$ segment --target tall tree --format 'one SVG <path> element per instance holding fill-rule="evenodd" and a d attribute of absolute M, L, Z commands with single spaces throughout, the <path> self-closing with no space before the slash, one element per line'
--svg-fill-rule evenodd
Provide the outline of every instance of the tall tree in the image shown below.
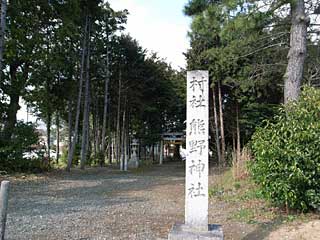
<path fill-rule="evenodd" d="M 221 143 L 221 163 L 222 165 L 226 165 L 225 158 L 225 154 L 226 150 L 225 143 L 224 124 L 223 109 L 223 105 L 222 100 L 223 102 L 221 91 L 221 85 L 219 79 L 218 82 L 218 90 L 219 108 L 219 113 L 220 125 Z"/>
<path fill-rule="evenodd" d="M 220 164 L 222 163 L 221 154 L 220 146 L 219 131 L 218 118 L 216 104 L 216 97 L 215 88 L 213 88 L 212 91 L 213 107 L 214 123 L 216 146 L 217 150 L 218 162 Z"/>
<path fill-rule="evenodd" d="M 59 163 L 60 151 L 60 139 L 61 141 L 60 136 L 60 117 L 58 111 L 56 114 L 56 161 L 57 165 Z"/>
<path fill-rule="evenodd" d="M 117 109 L 116 128 L 116 155 L 117 161 L 120 161 L 120 170 L 122 170 L 123 169 L 121 155 L 121 134 L 120 125 L 120 121 L 121 115 L 120 117 L 121 111 L 121 100 L 122 82 L 122 74 L 121 67 L 119 71 L 118 90 L 118 94 Z"/>
<path fill-rule="evenodd" d="M 104 101 L 103 120 L 102 130 L 101 139 L 101 150 L 100 148 L 101 156 L 100 162 L 101 166 L 104 162 L 105 160 L 105 154 L 106 138 L 107 120 L 108 107 L 109 91 L 110 73 L 109 66 L 109 53 L 107 48 L 106 59 L 106 68 L 105 73 L 106 71 L 105 84 Z"/>
<path fill-rule="evenodd" d="M 275 102 L 279 101 L 278 93 L 281 91 L 277 86 L 282 78 L 284 69 L 281 61 L 283 57 L 284 50 L 279 47 L 279 43 L 285 42 L 286 38 L 286 33 L 279 33 L 277 26 L 269 27 L 272 14 L 256 11 L 257 7 L 257 2 L 232 0 L 233 1 L 220 1 L 192 0 L 185 6 L 185 13 L 192 17 L 191 33 L 189 33 L 191 41 L 191 48 L 187 53 L 188 69 L 208 69 L 213 83 L 218 89 L 218 99 L 219 109 L 222 159 L 228 148 L 227 146 L 232 144 L 232 136 L 235 130 L 237 119 L 234 109 L 234 103 L 251 102 Z M 248 133 L 253 131 L 254 127 L 247 131 L 240 131 Z M 266 91 L 271 88 L 277 89 L 270 92 Z M 216 145 L 220 144 L 216 141 Z M 241 113 L 239 115 L 241 119 Z"/>
<path fill-rule="evenodd" d="M 290 43 L 290 49 L 288 55 L 288 63 L 285 75 L 284 76 L 285 83 L 284 90 L 284 102 L 287 103 L 290 101 L 297 100 L 299 96 L 301 83 L 303 79 L 303 75 L 304 65 L 306 57 L 307 51 L 307 26 L 310 20 L 305 11 L 305 0 L 295 0 L 290 3 L 291 9 L 291 20 Z"/>
<path fill-rule="evenodd" d="M 85 82 L 84 103 L 83 118 L 82 133 L 81 150 L 81 154 L 80 165 L 81 169 L 84 169 L 87 158 L 88 141 L 89 131 L 89 124 L 90 104 L 90 71 L 89 73 L 90 67 L 90 43 L 91 39 L 90 35 L 91 29 L 91 21 L 89 16 L 88 21 L 88 33 L 87 44 L 86 65 L 86 73 Z"/>
<path fill-rule="evenodd" d="M 6 110 L 6 114 L 3 131 L 4 139 L 11 139 L 12 133 L 17 120 L 17 113 L 20 108 L 19 103 L 20 97 L 24 95 L 27 84 L 30 74 L 30 66 L 34 63 L 42 43 L 41 41 L 44 37 L 45 34 L 43 29 L 46 25 L 47 20 L 44 17 L 46 13 L 47 3 L 39 4 L 34 1 L 30 2 L 12 0 L 8 5 L 7 14 L 8 22 L 6 46 L 7 51 L 4 54 L 4 58 L 6 67 L 9 71 L 4 72 L 3 81 L 0 82 L 1 87 L 3 91 L 9 98 L 9 102 Z M 34 5 L 40 5 L 38 8 Z M 37 21 L 34 21 L 36 16 Z"/>
<path fill-rule="evenodd" d="M 88 24 L 89 26 L 88 20 L 88 16 L 86 16 L 85 24 L 84 29 L 82 50 L 81 61 L 80 71 L 79 86 L 78 96 L 77 100 L 76 115 L 75 123 L 74 132 L 71 145 L 70 150 L 68 153 L 68 161 L 66 171 L 70 171 L 74 154 L 75 149 L 77 142 L 78 135 L 79 121 L 80 115 L 81 101 L 83 85 L 84 72 L 85 64 L 85 60 L 87 52 Z"/>

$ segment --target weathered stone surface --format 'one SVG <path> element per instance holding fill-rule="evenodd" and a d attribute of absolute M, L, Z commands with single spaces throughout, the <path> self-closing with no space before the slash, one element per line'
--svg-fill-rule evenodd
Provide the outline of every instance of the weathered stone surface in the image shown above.
<path fill-rule="evenodd" d="M 10 182 L 8 181 L 3 181 L 1 182 L 0 197 L 0 239 L 3 240 L 4 240 L 6 223 L 7 213 L 8 204 L 9 186 Z"/>
<path fill-rule="evenodd" d="M 208 225 L 208 165 L 208 157 L 209 147 L 208 143 L 209 137 L 209 71 L 187 71 L 187 99 L 186 142 L 186 166 L 185 203 L 185 224 L 176 224 L 169 234 L 168 239 L 171 240 L 219 240 L 223 239 L 223 234 L 222 227 L 218 225 Z"/>
<path fill-rule="evenodd" d="M 187 110 L 186 133 L 186 149 L 187 153 L 186 158 L 186 168 L 185 213 L 185 224 L 192 227 L 194 229 L 207 230 L 208 222 L 208 154 L 209 150 L 208 146 L 209 130 L 209 79 L 209 75 L 208 71 L 189 71 L 187 74 Z"/>
<path fill-rule="evenodd" d="M 139 166 L 139 161 L 138 159 L 137 152 L 139 144 L 137 139 L 133 139 L 132 143 L 131 144 L 131 157 L 128 163 L 128 168 L 138 168 Z"/>
<path fill-rule="evenodd" d="M 137 159 L 130 159 L 128 163 L 128 168 L 130 169 L 134 168 L 138 168 L 139 167 L 139 163 Z"/>
<path fill-rule="evenodd" d="M 180 224 L 176 224 L 169 233 L 168 240 L 223 240 L 223 234 L 222 227 L 219 225 L 209 224 L 208 227 L 208 231 L 199 231 L 187 226 L 187 225 Z"/>

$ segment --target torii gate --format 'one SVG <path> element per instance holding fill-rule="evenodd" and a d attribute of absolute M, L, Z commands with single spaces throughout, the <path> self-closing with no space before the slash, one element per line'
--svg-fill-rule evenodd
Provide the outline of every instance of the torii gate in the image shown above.
<path fill-rule="evenodd" d="M 185 133 L 183 132 L 165 132 L 161 135 L 162 137 L 162 139 L 160 143 L 160 159 L 159 164 L 161 165 L 163 164 L 164 150 L 165 142 L 170 142 L 170 144 L 178 145 L 182 145 L 182 141 L 183 143 L 185 140 Z"/>

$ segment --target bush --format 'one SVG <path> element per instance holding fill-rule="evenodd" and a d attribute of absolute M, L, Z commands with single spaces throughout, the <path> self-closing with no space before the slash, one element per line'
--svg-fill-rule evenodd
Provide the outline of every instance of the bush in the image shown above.
<path fill-rule="evenodd" d="M 25 153 L 32 151 L 32 145 L 38 144 L 38 136 L 33 125 L 21 122 L 17 122 L 17 123 L 13 131 L 11 139 L 1 139 L 0 144 L 0 169 L 11 172 L 32 171 L 38 171 L 41 167 L 41 162 L 38 157 L 24 157 Z"/>
<path fill-rule="evenodd" d="M 74 155 L 72 159 L 72 165 L 79 165 L 80 161 L 80 156 L 81 146 L 80 144 L 76 144 Z M 64 167 L 67 165 L 68 161 L 68 148 L 64 148 L 62 152 L 62 154 L 60 158 L 60 163 L 62 163 L 61 166 Z"/>
<path fill-rule="evenodd" d="M 263 195 L 278 205 L 293 209 L 298 209 L 304 211 L 316 209 L 320 210 L 320 120 L 320 90 L 309 87 L 306 87 L 301 94 L 299 101 L 291 103 L 281 108 L 279 114 L 275 117 L 273 121 L 266 121 L 265 127 L 257 129 L 252 139 L 252 150 L 256 160 L 251 164 L 250 169 L 253 178 L 261 187 Z"/>

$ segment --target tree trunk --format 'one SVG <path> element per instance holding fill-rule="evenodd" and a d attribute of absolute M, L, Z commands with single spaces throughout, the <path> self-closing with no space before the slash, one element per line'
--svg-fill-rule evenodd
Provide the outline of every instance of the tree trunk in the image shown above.
<path fill-rule="evenodd" d="M 147 145 L 145 145 L 144 148 L 144 159 L 146 162 L 148 154 L 147 153 Z"/>
<path fill-rule="evenodd" d="M 221 163 L 221 152 L 220 148 L 219 133 L 218 119 L 216 105 L 216 99 L 214 87 L 212 91 L 213 103 L 214 120 L 215 128 L 215 134 L 216 144 L 218 159 L 218 164 L 220 167 Z"/>
<path fill-rule="evenodd" d="M 112 148 L 112 139 L 111 124 L 111 117 L 109 117 L 108 120 L 108 127 L 109 131 L 108 142 L 108 148 L 107 146 L 108 152 L 107 150 L 109 163 L 111 166 L 112 162 L 112 152 L 111 154 Z M 109 101 L 110 103 L 110 98 Z"/>
<path fill-rule="evenodd" d="M 98 153 L 97 148 L 98 148 L 97 141 L 98 132 L 97 127 L 98 129 L 97 124 L 97 99 L 96 97 L 94 103 L 93 120 L 93 145 L 94 157 L 96 160 L 98 156 L 97 151 Z"/>
<path fill-rule="evenodd" d="M 100 151 L 101 153 L 101 157 L 103 160 L 103 162 L 105 158 L 105 154 L 106 136 L 107 119 L 108 103 L 108 90 L 110 77 L 109 76 L 109 54 L 107 49 L 106 62 L 106 72 L 105 87 L 104 100 L 104 104 L 103 123 L 102 130 L 101 143 L 101 147 Z"/>
<path fill-rule="evenodd" d="M 220 126 L 221 144 L 221 162 L 224 166 L 226 164 L 225 159 L 225 143 L 224 128 L 223 111 L 222 102 L 221 85 L 220 81 L 218 81 L 218 87 L 219 105 L 220 122 Z"/>
<path fill-rule="evenodd" d="M 87 127 L 86 140 L 87 138 L 86 142 L 85 157 L 85 164 L 87 163 L 87 159 L 89 156 L 89 160 L 91 155 L 92 150 L 91 137 L 90 119 L 90 117 L 89 119 L 90 115 L 90 111 L 91 99 L 91 97 L 89 93 L 88 106 L 88 118 L 87 123 L 88 121 Z M 91 91 L 89 86 L 89 92 Z"/>
<path fill-rule="evenodd" d="M 126 171 L 126 167 L 127 167 L 125 162 L 126 154 L 125 149 L 126 151 L 126 141 L 125 137 L 126 133 L 126 101 L 125 99 L 124 106 L 123 114 L 122 125 L 122 133 L 121 142 L 122 140 L 121 149 L 121 162 L 120 167 L 121 165 L 121 170 L 122 170 Z"/>
<path fill-rule="evenodd" d="M 99 113 L 98 110 L 99 106 L 98 106 L 96 114 L 96 151 L 99 159 L 100 148 L 101 142 L 100 143 L 101 137 L 101 126 L 99 117 Z M 101 162 L 100 163 L 101 165 Z"/>
<path fill-rule="evenodd" d="M 121 68 L 119 74 L 118 98 L 117 116 L 117 127 L 116 132 L 117 136 L 116 147 L 116 153 L 117 163 L 120 159 L 120 147 L 121 143 L 120 134 L 120 119 L 121 101 L 121 87 L 122 83 L 121 82 L 122 78 L 121 73 Z"/>
<path fill-rule="evenodd" d="M 233 145 L 232 143 L 233 149 L 234 154 L 236 151 L 236 135 L 234 129 L 232 131 L 232 141 Z"/>
<path fill-rule="evenodd" d="M 83 44 L 81 62 L 80 70 L 79 89 L 77 102 L 76 117 L 74 131 L 72 142 L 70 149 L 68 153 L 68 162 L 66 170 L 70 171 L 72 164 L 72 160 L 74 155 L 75 147 L 77 142 L 78 136 L 79 120 L 80 116 L 80 112 L 81 102 L 82 92 L 83 78 L 84 72 L 85 56 L 87 52 L 86 46 L 88 31 L 88 16 L 86 17 L 85 30 L 83 40 Z"/>
<path fill-rule="evenodd" d="M 68 155 L 69 153 L 71 148 L 72 136 L 72 101 L 71 96 L 68 101 L 68 112 L 69 110 L 68 115 Z"/>
<path fill-rule="evenodd" d="M 304 64 L 306 56 L 307 50 L 307 26 L 310 19 L 306 16 L 305 9 L 305 5 L 304 0 L 296 0 L 291 2 L 291 22 L 290 45 L 290 49 L 288 55 L 288 63 L 285 75 L 284 76 L 284 102 L 285 104 L 291 101 L 298 100 L 300 92 L 300 87 L 303 77 Z"/>
<path fill-rule="evenodd" d="M 56 146 L 56 162 L 58 165 L 59 161 L 59 159 L 60 151 L 59 153 L 60 147 L 60 123 L 59 114 L 57 111 L 56 120 L 56 139 L 57 143 Z"/>
<path fill-rule="evenodd" d="M 85 96 L 84 105 L 83 121 L 82 132 L 81 155 L 80 158 L 80 168 L 84 170 L 86 162 L 87 157 L 87 153 L 89 141 L 88 142 L 89 132 L 89 113 L 90 103 L 89 105 L 90 97 L 90 89 L 89 91 L 90 83 L 89 69 L 90 65 L 90 28 L 91 30 L 90 23 L 90 19 L 87 21 L 89 22 L 88 31 L 88 42 L 86 64 L 86 72 L 85 89 L 84 98 Z"/>
<path fill-rule="evenodd" d="M 1 26 L 0 35 L 0 81 L 1 83 L 2 76 L 3 58 L 4 47 L 5 37 L 6 20 L 7 4 L 7 0 L 1 0 L 1 17 L 0 28 Z"/>
<path fill-rule="evenodd" d="M 17 78 L 17 71 L 20 66 L 20 62 L 15 62 L 10 65 L 9 71 L 10 73 L 10 78 L 11 86 L 9 92 L 10 100 L 8 108 L 6 112 L 7 113 L 7 117 L 4 124 L 3 135 L 3 139 L 8 141 L 10 140 L 15 126 L 17 121 L 17 117 L 16 116 L 19 109 L 20 108 L 19 103 L 21 88 L 21 84 L 19 84 L 19 80 Z"/>
<path fill-rule="evenodd" d="M 50 157 L 51 143 L 50 137 L 51 133 L 51 113 L 48 112 L 47 115 L 47 121 L 46 125 L 47 133 L 47 152 L 48 162 L 49 164 L 50 160 L 51 155 Z"/>
<path fill-rule="evenodd" d="M 122 128 L 121 136 L 122 135 L 120 140 L 121 142 L 119 146 L 120 146 L 120 151 L 119 149 L 120 155 L 120 170 L 123 171 L 124 169 L 124 155 L 123 151 L 124 141 L 124 133 Z M 123 118 L 124 116 L 124 111 L 123 113 Z"/>
<path fill-rule="evenodd" d="M 115 149 L 116 135 L 115 133 L 112 133 L 112 139 L 111 152 L 111 156 L 110 163 L 111 165 L 114 161 L 115 157 Z"/>
<path fill-rule="evenodd" d="M 124 129 L 125 133 L 124 142 L 124 171 L 127 171 L 128 169 L 128 133 L 127 129 Z"/>
<path fill-rule="evenodd" d="M 94 156 L 96 160 L 99 160 L 99 156 L 100 140 L 100 127 L 99 114 L 99 110 L 98 97 L 95 97 L 94 105 L 93 118 L 93 144 Z M 100 164 L 100 161 L 99 162 Z"/>

